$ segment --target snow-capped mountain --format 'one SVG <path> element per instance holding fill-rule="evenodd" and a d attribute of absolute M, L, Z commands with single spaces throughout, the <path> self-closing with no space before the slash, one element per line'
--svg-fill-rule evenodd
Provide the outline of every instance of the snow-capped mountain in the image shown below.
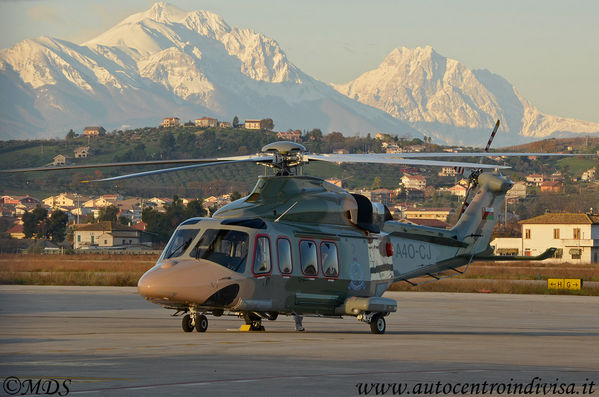
<path fill-rule="evenodd" d="M 409 122 L 416 128 L 440 141 L 458 144 L 484 144 L 490 130 L 498 118 L 502 121 L 501 128 L 496 140 L 500 144 L 519 142 L 540 138 L 599 133 L 599 123 L 570 119 L 544 114 L 522 97 L 510 83 L 501 77 L 486 70 L 470 70 L 458 61 L 444 57 L 428 46 L 411 49 L 405 47 L 394 49 L 376 69 L 366 72 L 351 82 L 334 86 L 338 91 L 351 98 L 380 109 L 401 120 Z"/>
<path fill-rule="evenodd" d="M 108 129 L 157 125 L 165 116 L 177 116 L 183 121 L 209 116 L 228 121 L 236 115 L 240 118 L 273 118 L 277 130 L 319 128 L 326 132 L 340 131 L 347 135 L 383 132 L 409 137 L 433 136 L 438 143 L 484 145 L 495 120 L 502 120 L 501 132 L 497 137 L 498 144 L 523 142 L 537 138 L 599 132 L 599 124 L 547 115 L 522 98 L 505 79 L 486 70 L 470 70 L 457 61 L 440 56 L 430 47 L 412 49 L 400 48 L 391 52 L 379 67 L 346 84 L 333 86 L 310 77 L 289 61 L 277 42 L 251 30 L 229 26 L 219 15 L 206 11 L 187 12 L 163 3 L 156 3 L 148 10 L 132 15 L 99 36 L 82 44 L 46 37 L 25 40 L 7 49 L 0 50 L 0 139 L 64 136 L 70 128 L 80 132 L 85 125 L 101 125 Z"/>
<path fill-rule="evenodd" d="M 80 45 L 49 37 L 25 40 L 8 49 L 0 50 L 1 125 L 0 139 L 25 138 L 36 136 L 62 136 L 69 129 L 81 130 L 85 125 L 101 125 L 108 129 L 135 126 L 157 125 L 165 116 L 176 116 L 185 121 L 208 115 L 228 121 L 238 114 L 239 118 L 272 118 L 278 130 L 320 128 L 326 131 L 341 131 L 348 135 L 373 133 L 383 131 L 416 137 L 421 135 L 417 130 L 381 111 L 345 97 L 330 86 L 305 74 L 289 61 L 277 42 L 251 30 L 228 26 L 219 15 L 205 11 L 187 12 L 163 3 L 156 3 L 149 10 L 132 15 L 99 36 Z"/>

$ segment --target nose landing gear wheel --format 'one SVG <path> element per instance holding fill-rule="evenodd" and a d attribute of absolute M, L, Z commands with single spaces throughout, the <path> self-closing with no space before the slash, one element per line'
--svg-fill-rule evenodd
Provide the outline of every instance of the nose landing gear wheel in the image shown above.
<path fill-rule="evenodd" d="M 374 334 L 384 334 L 386 329 L 386 322 L 383 315 L 379 314 L 376 314 L 372 319 L 370 323 L 371 331 Z"/>
<path fill-rule="evenodd" d="M 182 319 L 182 328 L 184 332 L 192 332 L 194 328 L 191 317 L 189 314 L 186 314 Z"/>
<path fill-rule="evenodd" d="M 207 330 L 208 326 L 208 320 L 206 316 L 204 315 L 198 315 L 196 318 L 195 324 L 195 328 L 197 332 L 204 332 Z"/>

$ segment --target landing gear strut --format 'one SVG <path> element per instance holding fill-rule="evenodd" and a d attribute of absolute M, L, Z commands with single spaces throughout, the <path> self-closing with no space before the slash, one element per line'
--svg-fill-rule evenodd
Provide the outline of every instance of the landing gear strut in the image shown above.
<path fill-rule="evenodd" d="M 384 334 L 386 329 L 386 322 L 383 315 L 379 313 L 377 313 L 377 314 L 373 316 L 370 323 L 371 333 L 376 334 Z"/>
<path fill-rule="evenodd" d="M 184 332 L 192 332 L 194 328 L 193 322 L 191 316 L 188 314 L 186 314 L 182 319 L 182 328 Z"/>
<path fill-rule="evenodd" d="M 250 331 L 264 331 L 265 329 L 262 325 L 262 321 L 261 317 L 251 313 L 247 313 L 243 315 L 243 317 L 246 324 L 246 325 L 250 325 Z"/>
<path fill-rule="evenodd" d="M 192 309 L 190 309 L 190 314 L 186 314 L 182 319 L 182 328 L 184 332 L 191 332 L 195 329 L 198 332 L 206 332 L 208 325 L 208 320 L 206 316 L 202 314 L 196 312 Z"/>
<path fill-rule="evenodd" d="M 386 330 L 386 322 L 384 317 L 388 313 L 381 313 L 365 312 L 367 313 L 362 313 L 357 316 L 357 319 L 370 324 L 371 333 L 376 334 L 384 334 Z"/>

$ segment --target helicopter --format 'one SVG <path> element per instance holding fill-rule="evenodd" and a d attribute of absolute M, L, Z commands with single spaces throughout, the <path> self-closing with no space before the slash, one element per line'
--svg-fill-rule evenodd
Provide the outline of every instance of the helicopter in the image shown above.
<path fill-rule="evenodd" d="M 503 165 L 421 159 L 428 157 L 543 156 L 564 156 L 569 154 L 525 153 L 488 153 L 488 149 L 480 153 L 326 154 L 311 154 L 300 143 L 280 141 L 265 145 L 258 155 L 196 159 L 96 164 L 5 170 L 0 173 L 140 165 L 193 163 L 186 165 L 99 179 L 91 182 L 112 181 L 202 167 L 249 162 L 263 165 L 274 172 L 260 176 L 251 194 L 223 206 L 211 216 L 187 219 L 177 227 L 156 263 L 138 281 L 138 293 L 148 301 L 174 311 L 182 317 L 183 332 L 206 332 L 209 316 L 235 315 L 243 319 L 242 330 L 264 331 L 263 320 L 276 320 L 279 315 L 317 316 L 336 318 L 350 316 L 369 325 L 372 334 L 385 334 L 386 316 L 397 311 L 397 301 L 382 295 L 394 282 L 406 282 L 413 285 L 416 278 L 428 277 L 432 280 L 465 273 L 461 268 L 476 260 L 523 260 L 519 257 L 490 256 L 489 244 L 496 214 L 501 211 L 505 195 L 512 185 L 511 180 L 499 171 L 510 167 Z M 455 167 L 468 173 L 470 184 L 460 217 L 452 228 L 444 229 L 404 223 L 394 220 L 388 208 L 359 194 L 353 194 L 318 177 L 303 175 L 303 165 L 313 161 Z M 526 260 L 541 260 L 553 256 L 554 248 L 536 257 L 525 257 Z"/>

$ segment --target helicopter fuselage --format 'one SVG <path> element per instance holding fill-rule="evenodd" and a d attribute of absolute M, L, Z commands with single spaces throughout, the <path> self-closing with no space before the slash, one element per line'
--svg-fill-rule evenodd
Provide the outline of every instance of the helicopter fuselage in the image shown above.
<path fill-rule="evenodd" d="M 211 218 L 192 218 L 182 223 L 175 232 L 156 265 L 138 281 L 139 293 L 151 302 L 176 310 L 219 315 L 226 311 L 256 318 L 275 318 L 279 314 L 304 314 L 328 316 L 353 315 L 369 323 L 373 314 L 386 315 L 396 310 L 396 301 L 381 297 L 393 282 L 434 274 L 465 265 L 477 254 L 486 251 L 494 221 L 483 214 L 500 208 L 505 193 L 512 184 L 508 179 L 494 174 L 482 174 L 479 178 L 478 187 L 470 206 L 456 226 L 449 230 L 406 224 L 391 220 L 387 209 L 317 178 L 307 177 L 262 177 L 251 194 L 224 207 Z"/>

